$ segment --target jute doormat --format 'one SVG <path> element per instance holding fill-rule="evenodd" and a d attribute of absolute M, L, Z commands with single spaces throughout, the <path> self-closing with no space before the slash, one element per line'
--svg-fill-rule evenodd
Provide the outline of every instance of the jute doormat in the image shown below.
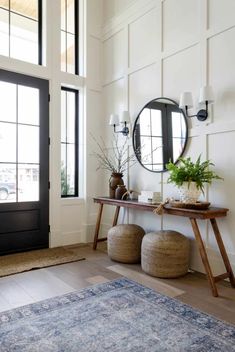
<path fill-rule="evenodd" d="M 83 260 L 86 259 L 71 249 L 67 249 L 63 247 L 58 247 L 56 248 L 44 249 L 8 255 L 0 257 L 0 277 L 6 276 L 35 269 L 57 265 L 72 262 Z"/>

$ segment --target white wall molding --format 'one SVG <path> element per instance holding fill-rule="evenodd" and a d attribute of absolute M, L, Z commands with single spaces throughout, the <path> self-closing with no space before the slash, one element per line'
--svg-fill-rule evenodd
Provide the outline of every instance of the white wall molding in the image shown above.
<path fill-rule="evenodd" d="M 85 243 L 86 241 L 86 239 L 83 232 L 81 231 L 77 231 L 65 232 L 63 233 L 58 231 L 56 232 L 52 231 L 50 235 L 51 243 L 51 248 L 56 247 L 70 245 L 80 243 Z"/>
<path fill-rule="evenodd" d="M 90 224 L 86 224 L 84 232 L 85 234 L 85 242 L 88 243 L 92 243 L 94 239 L 95 228 L 95 224 L 91 223 Z M 103 238 L 107 237 L 108 230 L 112 227 L 111 223 L 102 222 L 101 226 L 100 227 L 99 234 L 99 238 Z"/>
<path fill-rule="evenodd" d="M 160 1 L 158 0 L 133 0 L 133 3 L 123 12 L 117 15 L 104 24 L 103 28 L 102 33 L 103 38 L 107 39 L 107 38 L 115 33 L 118 28 L 122 28 L 127 22 L 130 23 L 143 14 L 146 13 L 152 9 L 156 7 L 160 8 Z"/>
<path fill-rule="evenodd" d="M 76 206 L 84 207 L 85 201 L 83 198 L 61 198 L 61 206 L 65 207 Z"/>
<path fill-rule="evenodd" d="M 217 1 L 191 0 L 189 5 L 188 0 L 177 2 L 165 0 L 159 1 L 147 1 L 135 0 L 124 12 L 120 13 L 103 26 L 102 42 L 107 44 L 116 33 L 123 32 L 122 45 L 117 41 L 110 51 L 106 52 L 108 63 L 115 59 L 116 51 L 121 52 L 123 59 L 121 64 L 108 68 L 109 72 L 103 83 L 104 93 L 104 103 L 107 111 L 114 111 L 119 106 L 127 106 L 132 116 L 136 116 L 138 112 L 150 99 L 164 95 L 178 101 L 181 92 L 185 90 L 192 90 L 195 99 L 194 103 L 198 102 L 198 95 L 200 86 L 211 83 L 215 92 L 215 103 L 209 111 L 210 117 L 205 123 L 198 122 L 196 118 L 189 119 L 189 143 L 186 150 L 186 156 L 191 156 L 194 160 L 201 153 L 203 158 L 209 158 L 215 163 L 217 172 L 224 175 L 224 182 L 214 182 L 206 192 L 206 196 L 212 203 L 230 207 L 231 213 L 235 211 L 233 200 L 235 196 L 233 182 L 235 175 L 235 169 L 233 153 L 235 146 L 233 138 L 235 131 L 234 63 L 235 59 L 234 37 L 235 19 L 232 15 L 234 6 L 231 2 L 227 3 Z M 158 174 L 148 173 L 137 164 L 134 168 L 129 170 L 128 180 L 131 187 L 137 187 L 141 190 L 149 188 L 157 191 L 161 189 L 164 197 L 177 192 L 172 185 L 166 184 L 167 174 Z M 193 236 L 190 225 L 181 219 L 168 216 L 158 220 L 162 228 L 172 228 L 176 227 L 186 235 Z M 229 242 L 235 245 L 234 239 L 235 217 L 228 216 L 221 225 L 226 247 Z M 192 269 L 200 271 L 204 271 L 196 246 L 192 246 Z M 213 240 L 213 236 L 206 221 L 200 224 L 207 247 Z M 149 219 L 149 226 L 154 228 L 156 224 L 152 218 L 143 213 L 139 216 L 130 216 L 136 221 L 146 225 L 145 218 Z M 219 268 L 219 254 L 215 251 L 210 254 L 212 267 Z M 156 35 L 155 40 L 151 39 L 154 25 Z M 230 256 L 234 266 L 234 249 Z M 150 17 L 150 21 L 143 19 L 146 14 Z M 108 221 L 104 219 L 103 224 L 107 225 Z M 195 103 L 195 110 L 199 110 Z"/>
<path fill-rule="evenodd" d="M 223 33 L 235 28 L 235 25 L 233 25 L 225 28 L 223 27 L 219 29 L 208 29 L 206 33 L 205 32 L 205 37 L 208 39 L 212 38 L 221 34 L 223 34 Z"/>
<path fill-rule="evenodd" d="M 121 76 L 114 77 L 109 80 L 104 82 L 102 86 L 104 89 L 104 87 L 112 85 L 112 84 L 121 80 L 125 78 L 125 77 L 124 73 L 123 75 L 119 75 Z"/>
<path fill-rule="evenodd" d="M 91 33 L 88 35 L 92 38 L 101 42 L 102 40 L 101 36 L 96 35 L 98 34 Z"/>
<path fill-rule="evenodd" d="M 200 124 L 198 127 L 192 128 L 190 129 L 189 134 L 190 137 L 195 137 L 201 135 L 206 135 L 224 133 L 228 133 L 235 130 L 235 120 L 233 121 L 229 121 L 219 122 L 207 125 L 205 125 L 202 127 L 200 127 Z"/>
<path fill-rule="evenodd" d="M 60 242 L 61 240 L 61 231 L 59 230 L 55 230 L 51 228 L 51 232 L 49 234 L 49 248 L 53 248 L 61 246 Z"/>
<path fill-rule="evenodd" d="M 179 48 L 166 51 L 162 51 L 161 55 L 161 59 L 166 59 L 192 48 L 199 45 L 200 42 L 199 41 L 195 41 L 195 42 L 188 44 L 190 43 L 184 44 L 186 45 L 181 45 Z"/>
<path fill-rule="evenodd" d="M 96 87 L 93 83 L 92 87 L 86 87 L 91 91 L 89 92 L 93 92 L 97 93 L 102 94 L 102 86 L 98 86 Z"/>
<path fill-rule="evenodd" d="M 172 52 L 162 52 L 161 54 L 150 60 L 146 60 L 146 63 L 141 65 L 142 64 L 138 64 L 134 66 L 128 67 L 125 69 L 126 75 L 130 75 L 137 72 L 142 70 L 150 66 L 157 64 L 159 64 L 161 60 L 167 59 L 173 56 L 199 45 L 199 41 L 194 43 L 188 46 L 183 47 L 177 50 L 173 50 Z M 125 77 L 124 76 L 123 74 L 118 76 L 112 77 L 111 79 L 103 81 L 103 87 L 111 84 Z"/>
<path fill-rule="evenodd" d="M 152 66 L 156 64 L 160 64 L 161 59 L 157 58 L 153 60 L 151 59 L 150 61 L 145 64 L 141 65 L 137 64 L 137 65 L 133 67 L 133 66 L 128 68 L 127 73 L 129 75 L 136 73 L 139 71 L 144 70 L 144 69 L 150 67 L 148 66 Z"/>
<path fill-rule="evenodd" d="M 0 55 L 0 67 L 1 69 L 23 74 L 44 79 L 50 79 L 51 77 L 51 72 L 50 68 L 29 63 L 24 62 L 16 59 Z"/>
<path fill-rule="evenodd" d="M 59 76 L 59 80 L 61 81 L 62 85 L 64 85 L 73 88 L 77 89 L 82 88 L 84 87 L 85 83 L 85 78 L 80 76 L 78 76 L 71 74 L 63 72 L 61 72 Z"/>

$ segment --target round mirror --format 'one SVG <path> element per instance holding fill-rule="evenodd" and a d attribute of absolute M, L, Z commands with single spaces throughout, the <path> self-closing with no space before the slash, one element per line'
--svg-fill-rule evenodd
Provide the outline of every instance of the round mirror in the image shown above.
<path fill-rule="evenodd" d="M 180 109 L 178 104 L 172 100 L 167 98 L 157 98 L 146 104 L 140 112 L 136 119 L 133 130 L 133 147 L 137 158 L 141 165 L 148 170 L 154 172 L 161 172 L 166 171 L 166 165 L 170 160 L 175 163 L 176 163 L 185 150 L 188 134 L 188 130 L 187 121 L 183 111 Z"/>

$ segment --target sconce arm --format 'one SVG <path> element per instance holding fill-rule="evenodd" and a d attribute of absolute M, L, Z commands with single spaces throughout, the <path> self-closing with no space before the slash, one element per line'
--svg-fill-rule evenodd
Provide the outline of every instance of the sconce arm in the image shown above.
<path fill-rule="evenodd" d="M 121 133 L 125 136 L 128 136 L 129 132 L 129 128 L 127 126 L 126 120 L 124 123 L 124 127 L 119 131 L 116 131 L 116 126 L 115 124 L 113 125 L 114 129 L 114 133 Z"/>
<path fill-rule="evenodd" d="M 202 109 L 197 112 L 197 114 L 193 115 L 188 115 L 188 106 L 185 106 L 186 113 L 187 117 L 191 118 L 192 117 L 198 117 L 196 118 L 200 121 L 205 121 L 207 119 L 208 115 L 208 101 L 205 101 L 206 107 L 206 109 Z"/>

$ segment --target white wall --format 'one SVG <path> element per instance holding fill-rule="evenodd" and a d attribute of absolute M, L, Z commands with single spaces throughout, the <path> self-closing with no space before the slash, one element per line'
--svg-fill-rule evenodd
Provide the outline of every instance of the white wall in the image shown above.
<path fill-rule="evenodd" d="M 109 112 L 119 112 L 124 105 L 129 109 L 133 122 L 142 107 L 150 100 L 161 96 L 165 96 L 178 101 L 180 93 L 187 90 L 192 91 L 196 101 L 198 97 L 199 87 L 208 84 L 212 85 L 215 93 L 215 103 L 211 112 L 209 120 L 205 123 L 199 123 L 193 118 L 190 122 L 190 136 L 186 154 L 195 158 L 201 153 L 203 158 L 212 159 L 216 166 L 216 172 L 224 178 L 224 182 L 214 182 L 205 196 L 214 205 L 230 208 L 228 217 L 218 221 L 229 256 L 235 269 L 235 192 L 234 188 L 235 168 L 234 150 L 235 146 L 235 73 L 234 69 L 235 55 L 234 39 L 235 35 L 235 0 L 136 0 L 132 1 L 104 0 L 104 13 L 103 42 L 104 64 L 103 84 L 105 117 L 107 121 Z M 191 239 L 192 246 L 191 267 L 199 271 L 203 270 L 188 219 L 171 216 L 166 216 L 162 219 L 149 213 L 129 211 L 129 221 L 142 225 L 148 231 L 162 228 L 179 230 Z M 168 175 L 148 172 L 139 165 L 130 170 L 130 187 L 136 189 L 163 190 L 163 198 L 176 195 L 176 190 L 173 186 L 166 184 Z M 214 271 L 222 273 L 224 270 L 213 235 L 207 223 L 203 221 L 200 225 Z"/>

